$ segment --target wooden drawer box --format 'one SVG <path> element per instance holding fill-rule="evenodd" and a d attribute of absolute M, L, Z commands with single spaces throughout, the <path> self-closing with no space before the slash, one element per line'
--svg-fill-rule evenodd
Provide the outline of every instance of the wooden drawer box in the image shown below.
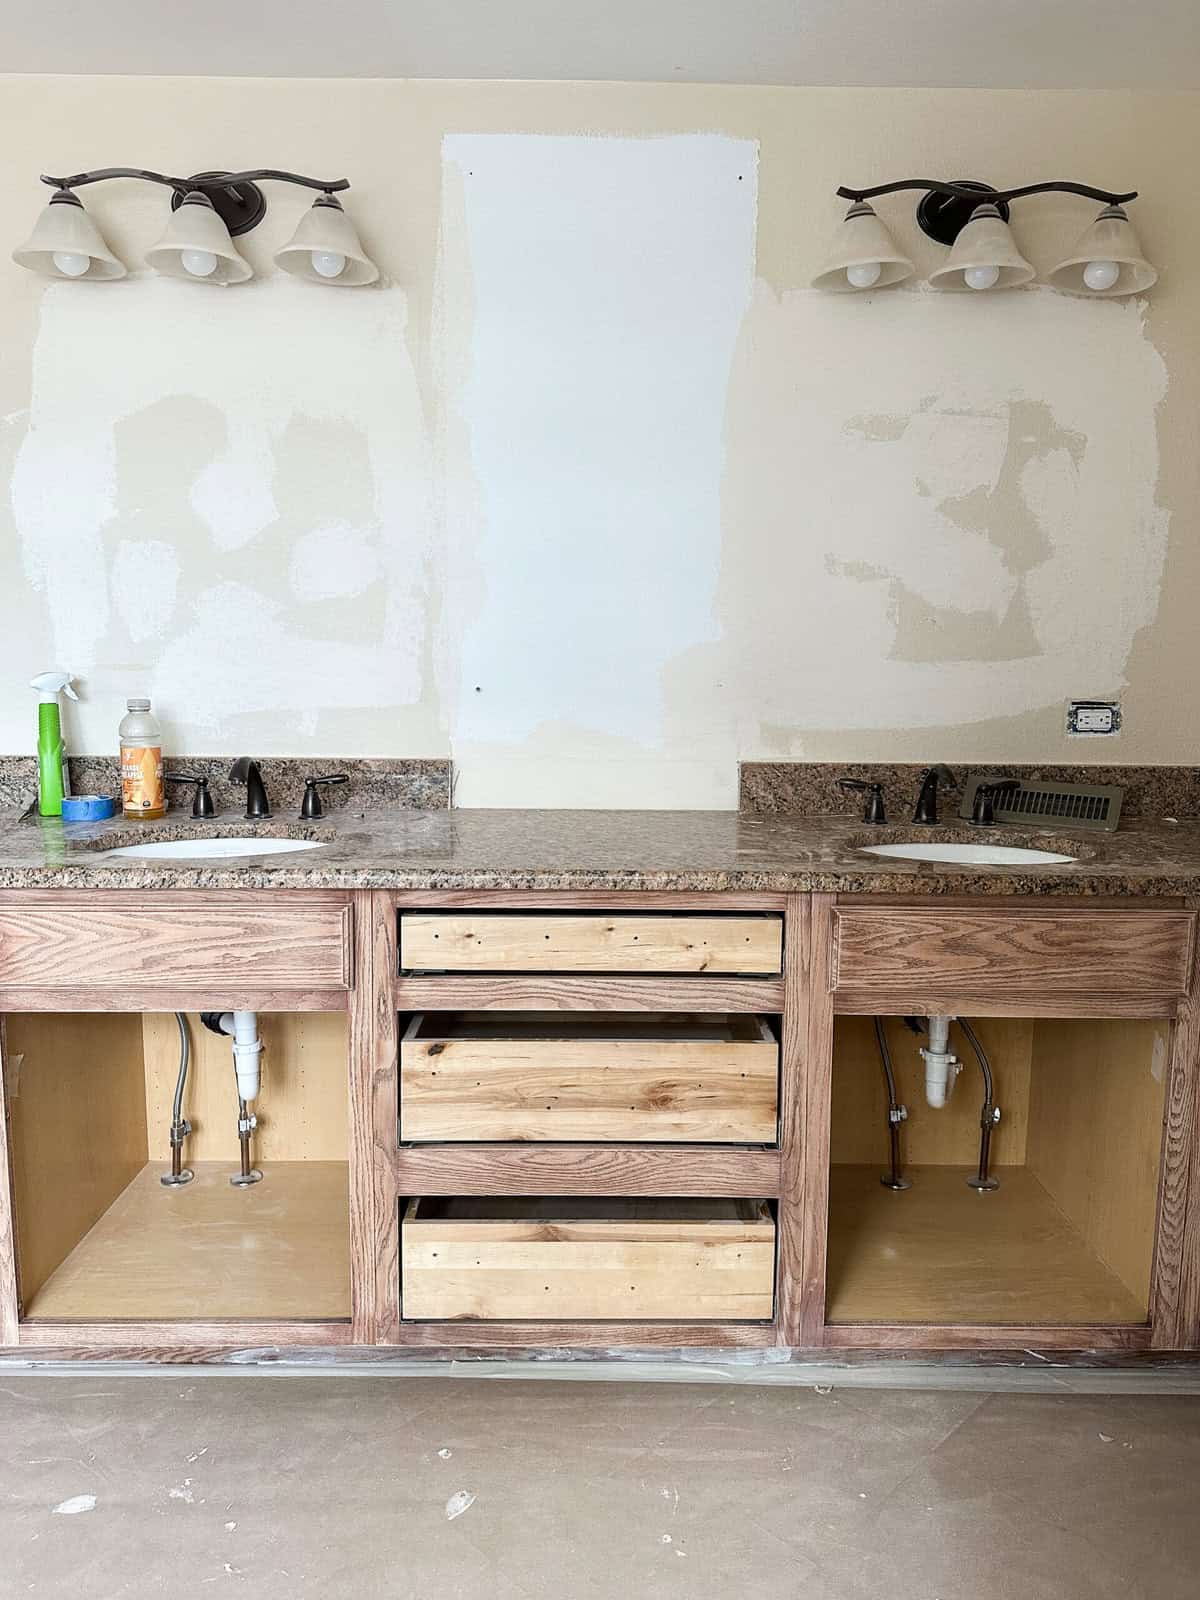
<path fill-rule="evenodd" d="M 0 906 L 0 994 L 32 989 L 81 991 L 91 986 L 128 993 L 159 987 L 192 990 L 220 1002 L 231 985 L 265 991 L 346 990 L 350 984 L 350 907 L 342 900 L 292 893 L 251 894 L 227 889 L 204 894 L 159 892 L 147 895 L 89 890 L 80 895 L 56 891 L 25 900 L 7 899 Z"/>
<path fill-rule="evenodd" d="M 958 991 L 972 996 L 1023 997 L 1118 993 L 1175 999 L 1186 992 L 1192 956 L 1193 916 L 1184 910 L 1087 910 L 845 906 L 835 910 L 831 982 L 835 992 L 872 990 L 909 994 L 926 988 L 943 996 Z"/>
<path fill-rule="evenodd" d="M 775 1224 L 765 1202 L 706 1199 L 640 1200 L 585 1197 L 545 1199 L 418 1199 L 410 1202 L 402 1226 L 402 1316 L 406 1319 L 559 1320 L 769 1320 L 774 1311 Z"/>
<path fill-rule="evenodd" d="M 483 912 L 475 913 L 402 913 L 400 919 L 400 967 L 405 970 L 464 972 L 779 974 L 782 960 L 782 921 L 778 915 L 630 914 L 520 914 Z"/>
<path fill-rule="evenodd" d="M 413 1019 L 400 1046 L 400 1136 L 403 1141 L 676 1141 L 774 1144 L 777 1136 L 778 1042 L 765 1021 L 751 1015 L 701 1015 L 550 1013 L 491 1013 L 427 1013 Z"/>

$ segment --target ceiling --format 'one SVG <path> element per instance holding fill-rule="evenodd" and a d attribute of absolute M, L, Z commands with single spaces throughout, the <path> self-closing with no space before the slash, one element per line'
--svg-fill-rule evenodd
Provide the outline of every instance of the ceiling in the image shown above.
<path fill-rule="evenodd" d="M 72 0 L 1 0 L 5 71 L 23 73 L 620 80 L 825 85 L 1074 88 L 1200 88 L 1200 3 L 1196 0 L 781 0 L 338 0 L 105 0 L 101 5 Z"/>

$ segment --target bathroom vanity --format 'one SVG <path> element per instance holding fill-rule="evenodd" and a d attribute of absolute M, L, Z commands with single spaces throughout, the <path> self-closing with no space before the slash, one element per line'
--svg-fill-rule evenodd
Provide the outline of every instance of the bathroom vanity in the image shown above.
<path fill-rule="evenodd" d="M 0 1169 L 0 1344 L 9 1354 L 208 1360 L 265 1348 L 294 1359 L 408 1353 L 763 1351 L 917 1350 L 1167 1352 L 1200 1348 L 1200 1037 L 1195 947 L 1200 888 L 1200 826 L 1137 823 L 1117 836 L 1066 838 L 1069 865 L 959 866 L 864 855 L 862 827 L 844 818 L 756 818 L 725 813 L 445 812 L 339 818 L 299 831 L 317 849 L 262 857 L 132 860 L 110 856 L 129 828 L 12 826 L 0 834 L 0 978 L 4 1087 Z M 237 1113 L 228 1041 L 199 1027 L 200 1011 L 256 1012 L 264 1048 L 254 1156 L 264 1181 L 237 1188 Z M 950 1035 L 963 1067 L 944 1108 L 926 1104 L 919 1026 L 937 1016 L 968 1019 L 995 1078 L 991 1102 L 956 1022 Z M 165 1187 L 179 1036 L 172 1011 L 187 1014 L 192 1045 L 183 1159 L 194 1181 Z M 889 1116 L 875 1018 L 894 1069 L 904 1187 L 888 1187 Z M 164 839 L 247 831 L 223 821 L 140 831 Z M 983 1114 L 1000 1107 L 989 1131 L 989 1188 L 975 1188 Z"/>

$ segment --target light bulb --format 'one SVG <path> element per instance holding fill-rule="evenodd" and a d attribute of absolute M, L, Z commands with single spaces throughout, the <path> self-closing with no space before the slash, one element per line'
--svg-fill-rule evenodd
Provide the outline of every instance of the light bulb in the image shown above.
<path fill-rule="evenodd" d="M 849 283 L 854 289 L 865 289 L 871 287 L 877 283 L 882 273 L 882 264 L 877 262 L 869 262 L 850 265 L 846 269 L 846 276 Z"/>
<path fill-rule="evenodd" d="M 1083 269 L 1083 281 L 1089 289 L 1099 292 L 1111 289 L 1118 281 L 1120 274 L 1120 265 L 1115 261 L 1098 260 L 1088 262 Z"/>
<path fill-rule="evenodd" d="M 995 265 L 978 265 L 964 269 L 964 279 L 967 286 L 974 290 L 986 290 L 995 286 L 999 279 L 1001 269 Z"/>
<path fill-rule="evenodd" d="M 187 273 L 193 276 L 201 278 L 210 276 L 217 268 L 218 258 L 213 252 L 200 249 L 183 249 L 180 253 L 181 263 Z"/>
<path fill-rule="evenodd" d="M 79 277 L 85 275 L 89 269 L 91 262 L 91 256 L 84 254 L 67 251 L 54 251 L 53 256 L 53 262 L 56 269 L 63 274 L 69 277 Z"/>
<path fill-rule="evenodd" d="M 311 255 L 312 265 L 315 272 L 323 278 L 331 279 L 336 277 L 345 269 L 346 259 L 344 255 L 337 252 L 322 250 L 312 250 Z"/>

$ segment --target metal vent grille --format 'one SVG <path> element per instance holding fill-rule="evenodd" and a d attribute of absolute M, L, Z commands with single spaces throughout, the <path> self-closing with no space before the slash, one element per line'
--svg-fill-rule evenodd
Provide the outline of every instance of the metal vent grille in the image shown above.
<path fill-rule="evenodd" d="M 1052 823 L 1114 832 L 1118 825 L 1124 793 L 1123 787 L 1058 783 L 1037 779 L 1022 780 L 1021 790 L 998 796 L 994 804 L 997 823 L 1020 824 Z M 967 821 L 971 817 L 976 789 L 981 782 L 994 781 L 972 773 L 965 786 L 958 815 Z"/>

